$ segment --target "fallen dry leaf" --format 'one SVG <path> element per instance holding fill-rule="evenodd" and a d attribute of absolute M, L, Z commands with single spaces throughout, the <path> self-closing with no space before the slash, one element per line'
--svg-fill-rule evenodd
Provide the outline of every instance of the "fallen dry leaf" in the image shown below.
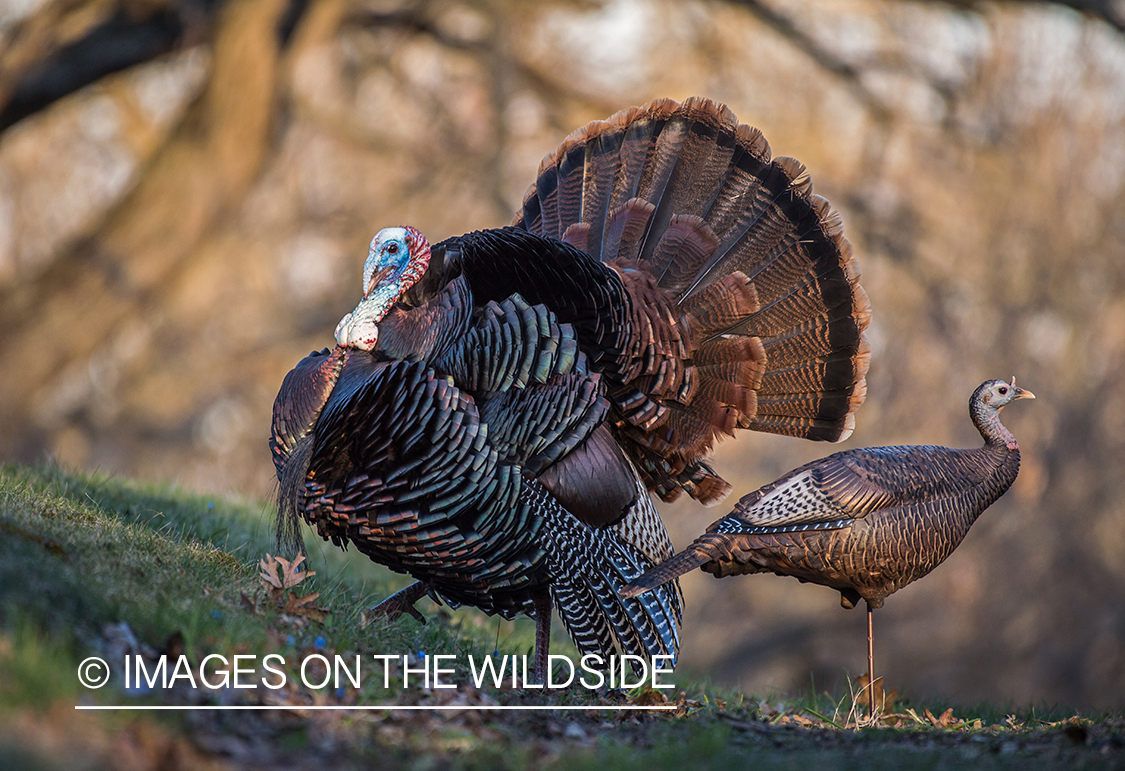
<path fill-rule="evenodd" d="M 674 713 L 676 717 L 683 717 L 702 708 L 702 703 L 694 699 L 688 699 L 685 691 L 680 691 L 679 696 L 676 702 L 677 709 Z"/>
<path fill-rule="evenodd" d="M 259 561 L 260 573 L 259 578 L 264 586 L 278 591 L 296 586 L 310 576 L 316 575 L 315 571 L 301 570 L 299 566 L 305 559 L 305 555 L 300 555 L 291 561 L 279 556 L 275 557 L 268 554 Z M 277 572 L 280 567 L 281 573 Z"/>
<path fill-rule="evenodd" d="M 301 616 L 320 622 L 324 621 L 330 612 L 328 608 L 311 605 L 320 595 L 318 591 L 298 598 L 294 592 L 288 592 L 283 605 L 279 603 L 279 609 L 283 614 Z"/>
<path fill-rule="evenodd" d="M 669 701 L 666 695 L 660 691 L 649 687 L 640 692 L 631 702 L 634 706 L 658 706 L 668 704 Z"/>
<path fill-rule="evenodd" d="M 881 676 L 874 679 L 874 700 L 878 711 L 884 713 L 893 713 L 897 696 L 897 689 L 893 689 L 889 694 L 883 692 L 883 678 Z M 868 674 L 857 676 L 856 680 L 860 687 L 856 700 L 856 705 L 869 706 Z"/>
<path fill-rule="evenodd" d="M 263 587 L 267 590 L 268 596 L 282 614 L 323 622 L 330 612 L 328 608 L 316 606 L 312 604 L 321 594 L 317 592 L 301 596 L 287 590 L 298 585 L 310 576 L 316 575 L 315 571 L 299 569 L 305 558 L 303 554 L 291 561 L 284 558 L 267 554 L 259 563 L 259 579 Z M 243 605 L 247 604 L 249 598 L 243 596 Z"/>
<path fill-rule="evenodd" d="M 803 726 L 813 726 L 819 724 L 807 717 L 798 714 L 794 714 L 783 718 L 780 722 L 786 722 L 787 720 L 791 723 Z"/>
<path fill-rule="evenodd" d="M 963 722 L 952 716 L 952 708 L 949 708 L 942 713 L 940 717 L 935 717 L 929 709 L 925 709 L 925 716 L 932 726 L 943 728 L 953 728 L 961 726 Z"/>

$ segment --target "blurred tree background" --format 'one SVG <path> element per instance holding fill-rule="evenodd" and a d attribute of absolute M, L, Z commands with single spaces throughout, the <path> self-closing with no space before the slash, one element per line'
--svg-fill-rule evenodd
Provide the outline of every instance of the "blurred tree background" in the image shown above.
<path fill-rule="evenodd" d="M 704 95 L 727 103 L 741 120 L 763 129 L 776 154 L 797 156 L 843 215 L 874 307 L 869 395 L 848 446 L 900 443 L 977 444 L 965 404 L 984 378 L 1014 376 L 1040 398 L 1007 413 L 1024 452 L 1024 468 L 1012 491 L 984 515 L 960 550 L 930 577 L 893 597 L 877 615 L 877 667 L 900 692 L 975 702 L 1121 707 L 1125 681 L 1125 2 L 926 2 L 922 0 L 430 0 L 0 0 L 0 458 L 30 460 L 53 456 L 66 465 L 179 482 L 191 488 L 269 496 L 274 475 L 266 447 L 271 402 L 285 372 L 308 351 L 330 345 L 335 324 L 356 302 L 367 242 L 381 226 L 413 223 L 433 240 L 510 221 L 543 156 L 575 127 L 654 97 Z M 689 574 L 683 666 L 759 693 L 829 687 L 846 690 L 841 672 L 864 672 L 864 613 L 842 611 L 834 592 L 771 576 L 723 580 Z M 681 548 L 741 495 L 833 447 L 746 434 L 721 446 L 717 465 L 735 484 L 735 496 L 712 511 L 687 503 L 666 507 L 675 542 Z"/>

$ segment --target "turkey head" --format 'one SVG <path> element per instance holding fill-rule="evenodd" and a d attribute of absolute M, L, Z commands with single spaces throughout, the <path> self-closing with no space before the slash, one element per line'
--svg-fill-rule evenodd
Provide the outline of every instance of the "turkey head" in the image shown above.
<path fill-rule="evenodd" d="M 363 283 L 364 291 L 363 298 L 353 311 L 344 316 L 335 330 L 335 337 L 340 346 L 372 351 L 378 342 L 378 324 L 402 294 L 412 287 L 427 270 L 431 253 L 429 242 L 417 229 L 410 227 L 393 227 L 381 230 L 373 239 L 364 266 Z"/>

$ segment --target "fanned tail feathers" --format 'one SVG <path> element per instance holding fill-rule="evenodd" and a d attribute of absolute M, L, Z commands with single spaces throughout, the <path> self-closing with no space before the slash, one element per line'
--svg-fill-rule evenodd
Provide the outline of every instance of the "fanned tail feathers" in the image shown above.
<path fill-rule="evenodd" d="M 514 224 L 538 234 L 564 239 L 618 270 L 634 303 L 636 369 L 609 393 L 619 416 L 614 429 L 650 487 L 668 501 L 684 489 L 707 503 L 716 503 L 726 483 L 682 484 L 681 478 L 706 479 L 699 465 L 717 438 L 742 428 L 836 442 L 851 434 L 855 411 L 865 398 L 870 350 L 863 333 L 869 322 L 868 298 L 860 286 L 858 266 L 838 215 L 824 198 L 815 195 L 804 167 L 792 158 L 771 159 L 770 147 L 759 130 L 740 124 L 728 108 L 705 99 L 691 98 L 681 104 L 665 99 L 623 111 L 574 132 L 545 160 Z"/>

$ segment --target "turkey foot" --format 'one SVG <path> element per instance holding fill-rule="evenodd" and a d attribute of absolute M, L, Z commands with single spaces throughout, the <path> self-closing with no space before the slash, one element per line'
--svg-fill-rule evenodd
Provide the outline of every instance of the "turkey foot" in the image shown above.
<path fill-rule="evenodd" d="M 414 603 L 426 595 L 429 588 L 427 584 L 421 581 L 416 582 L 393 594 L 368 611 L 375 616 L 385 616 L 388 620 L 393 621 L 400 617 L 403 613 L 407 613 L 423 624 L 427 622 L 418 610 L 414 607 Z"/>

